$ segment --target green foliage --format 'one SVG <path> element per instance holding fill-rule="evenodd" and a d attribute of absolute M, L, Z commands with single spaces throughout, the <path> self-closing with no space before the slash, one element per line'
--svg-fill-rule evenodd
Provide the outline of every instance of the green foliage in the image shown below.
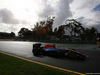
<path fill-rule="evenodd" d="M 65 34 L 64 27 L 63 25 L 62 25 L 58 27 L 58 32 L 57 30 L 58 38 L 60 38 L 61 41 L 62 39 L 62 38 L 64 35 Z"/>
<path fill-rule="evenodd" d="M 15 33 L 13 32 L 9 33 L 5 32 L 0 32 L 0 39 L 11 39 L 15 37 Z"/>
<path fill-rule="evenodd" d="M 97 34 L 98 32 L 96 28 L 92 27 L 89 29 L 90 28 L 86 28 L 82 34 L 80 36 L 81 38 L 87 41 L 91 41 L 96 40 Z"/>
<path fill-rule="evenodd" d="M 51 35 L 52 31 L 52 27 L 53 23 L 54 19 L 53 21 L 54 18 L 49 20 L 37 22 L 34 26 L 33 31 L 37 32 L 36 33 L 36 35 L 42 35 L 46 34 L 47 35 Z"/>
<path fill-rule="evenodd" d="M 81 23 L 78 22 L 74 19 L 70 19 L 69 21 L 69 19 L 66 21 L 66 25 L 64 25 L 66 29 L 70 34 L 71 38 L 74 34 L 75 37 L 76 35 L 79 36 L 84 30 L 84 28 Z"/>
<path fill-rule="evenodd" d="M 32 32 L 26 28 L 21 28 L 21 29 L 18 33 L 19 36 L 22 37 L 30 37 L 32 34 Z"/>
<path fill-rule="evenodd" d="M 54 29 L 54 32 L 52 28 L 52 27 L 54 19 L 55 18 L 49 18 L 49 20 L 37 22 L 34 26 L 35 27 L 31 30 L 33 31 L 31 31 L 26 28 L 21 28 L 21 29 L 18 33 L 19 36 L 22 37 L 32 37 L 37 39 L 38 40 L 50 40 L 50 39 L 52 36 L 60 40 L 66 40 L 66 39 L 70 41 L 75 40 L 73 39 L 78 39 L 78 41 L 96 41 L 97 35 L 98 37 L 100 36 L 96 28 L 94 27 L 89 28 L 91 29 L 87 28 L 84 28 L 81 23 L 74 19 L 70 19 L 66 20 L 64 25 L 60 25 L 60 26 Z"/>
<path fill-rule="evenodd" d="M 13 32 L 10 33 L 11 37 L 15 37 L 15 33 Z"/>

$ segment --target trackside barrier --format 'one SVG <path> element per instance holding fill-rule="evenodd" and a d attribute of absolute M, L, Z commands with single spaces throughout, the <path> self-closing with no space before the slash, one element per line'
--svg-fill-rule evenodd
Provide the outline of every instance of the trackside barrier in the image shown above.
<path fill-rule="evenodd" d="M 38 42 L 51 43 L 56 43 L 69 44 L 100 44 L 100 42 L 72 42 L 60 41 L 50 41 L 38 40 L 20 40 L 18 41 L 22 41 L 33 42 Z"/>
<path fill-rule="evenodd" d="M 100 42 L 97 42 L 98 47 L 100 47 Z"/>

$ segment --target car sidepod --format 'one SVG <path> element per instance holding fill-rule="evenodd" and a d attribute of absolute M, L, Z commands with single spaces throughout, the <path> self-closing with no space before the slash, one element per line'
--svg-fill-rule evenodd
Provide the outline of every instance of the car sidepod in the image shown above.
<path fill-rule="evenodd" d="M 48 49 L 44 49 L 44 54 L 47 55 L 56 56 L 58 53 L 58 49 L 56 48 L 46 48 Z"/>

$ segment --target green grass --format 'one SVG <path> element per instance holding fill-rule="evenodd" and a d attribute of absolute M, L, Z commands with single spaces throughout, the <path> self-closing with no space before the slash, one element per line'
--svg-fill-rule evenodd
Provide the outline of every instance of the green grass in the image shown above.
<path fill-rule="evenodd" d="M 69 73 L 59 70 L 51 68 L 44 66 L 34 63 L 19 59 L 15 57 L 10 56 L 0 53 L 0 75 L 71 75 L 73 74 Z"/>

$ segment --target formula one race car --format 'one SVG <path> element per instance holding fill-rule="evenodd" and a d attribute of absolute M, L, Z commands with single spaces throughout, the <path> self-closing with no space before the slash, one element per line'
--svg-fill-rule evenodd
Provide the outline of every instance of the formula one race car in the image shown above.
<path fill-rule="evenodd" d="M 33 50 L 32 51 L 35 57 L 36 56 L 42 54 L 43 55 L 56 56 L 67 56 L 68 58 L 77 59 L 86 59 L 86 55 L 77 51 L 76 51 L 73 49 L 68 49 L 70 48 L 63 49 L 55 47 L 55 45 L 50 45 L 40 46 L 43 44 L 40 43 L 36 43 L 38 44 L 33 44 Z"/>

